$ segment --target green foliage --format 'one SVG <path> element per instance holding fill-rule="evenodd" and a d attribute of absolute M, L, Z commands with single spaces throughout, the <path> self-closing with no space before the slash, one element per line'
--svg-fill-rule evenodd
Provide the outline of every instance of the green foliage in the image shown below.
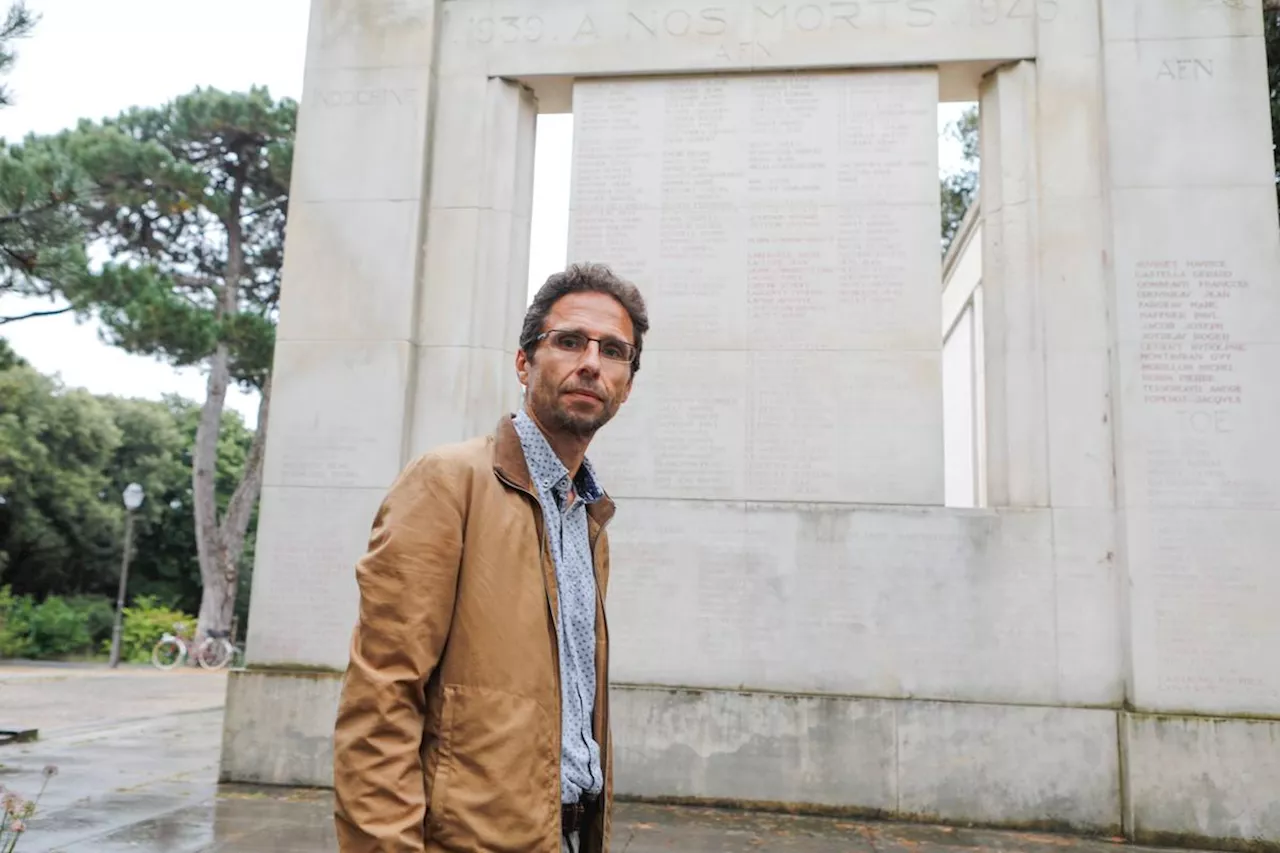
<path fill-rule="evenodd" d="M 192 510 L 191 451 L 200 411 L 192 402 L 173 397 L 162 402 L 91 396 L 82 391 L 70 391 L 21 362 L 0 338 L 0 541 L 0 582 L 11 584 L 15 593 L 41 599 L 51 595 L 84 594 L 112 602 L 116 594 L 123 541 L 124 512 L 119 495 L 130 481 L 141 483 L 147 498 L 135 515 L 134 552 L 129 581 L 129 594 L 152 596 L 183 610 L 197 610 L 201 592 Z M 224 506 L 240 479 L 253 435 L 236 412 L 224 413 L 217 462 L 217 498 Z M 95 644 L 102 636 L 91 626 Z"/>
<path fill-rule="evenodd" d="M 141 596 L 136 598 L 132 606 L 124 609 L 121 639 L 121 660 L 144 662 L 150 660 L 153 647 L 161 638 L 165 632 L 176 633 L 189 637 L 194 630 L 196 623 L 195 617 L 179 610 L 161 605 L 153 596 Z"/>
<path fill-rule="evenodd" d="M 0 74 L 6 74 L 11 70 L 16 58 L 15 41 L 30 35 L 40 17 L 28 11 L 23 0 L 18 0 L 8 10 L 4 20 L 0 27 Z M 12 93 L 6 86 L 0 85 L 0 106 L 7 106 L 13 103 Z"/>
<path fill-rule="evenodd" d="M 255 88 L 244 94 L 198 89 L 158 108 L 134 108 L 106 122 L 82 121 L 77 128 L 50 138 L 29 141 L 30 147 L 52 149 L 74 163 L 93 190 L 77 196 L 77 208 L 92 238 L 102 242 L 112 259 L 99 275 L 79 281 L 65 294 L 73 303 L 95 308 L 111 342 L 127 351 L 155 356 L 176 365 L 196 365 L 211 357 L 219 343 L 229 347 L 233 378 L 247 386 L 261 387 L 270 369 L 297 105 L 291 100 L 274 101 L 266 89 Z"/>
<path fill-rule="evenodd" d="M 59 382 L 24 365 L 0 371 L 0 497 L 0 549 L 4 552 L 0 573 L 17 593 L 44 595 L 55 592 L 107 593 L 111 584 L 102 582 L 115 574 L 123 510 L 118 499 L 106 499 L 111 482 L 107 472 L 122 435 L 103 403 L 84 391 L 64 389 Z"/>
<path fill-rule="evenodd" d="M 65 288 L 73 291 L 90 278 L 85 247 L 85 228 L 74 207 L 74 200 L 90 190 L 85 174 L 64 154 L 44 146 L 11 146 L 0 140 L 0 296 L 12 294 L 50 299 L 50 307 L 10 317 L 0 317 L 0 324 L 26 318 L 75 310 L 76 305 L 56 305 Z M 21 0 L 10 6 L 0 26 L 0 76 L 9 72 L 16 59 L 15 42 L 29 35 L 38 21 Z M 14 98 L 8 87 L 0 84 L 0 106 L 9 106 Z"/>
<path fill-rule="evenodd" d="M 114 620 L 114 602 L 105 596 L 69 596 L 65 602 L 76 612 L 88 635 L 90 648 L 97 648 L 110 639 Z"/>
<path fill-rule="evenodd" d="M 13 146 L 0 143 L 0 293 L 40 297 L 50 300 L 51 308 L 0 320 L 4 322 L 45 313 L 60 313 L 74 307 L 54 308 L 55 297 L 77 293 L 90 278 L 85 247 L 85 228 L 73 205 L 74 200 L 90 191 L 85 176 L 65 154 L 44 145 Z"/>
<path fill-rule="evenodd" d="M 53 595 L 38 603 L 32 596 L 14 596 L 8 586 L 0 588 L 0 657 L 39 659 L 54 659 L 91 653 L 100 646 L 105 637 L 109 643 L 113 617 L 112 605 L 107 599 L 98 597 L 79 597 L 68 599 Z"/>
<path fill-rule="evenodd" d="M 0 337 L 0 370 L 7 370 L 14 367 L 21 366 L 26 366 L 27 362 L 16 353 L 6 339 Z"/>
<path fill-rule="evenodd" d="M 977 195 L 979 172 L 979 128 L 977 107 L 970 107 L 959 119 L 948 126 L 946 132 L 951 138 L 961 143 L 963 155 L 963 166 L 957 171 L 943 177 L 941 183 L 942 209 L 941 213 L 942 239 L 942 250 L 944 255 L 949 248 L 969 208 Z"/>

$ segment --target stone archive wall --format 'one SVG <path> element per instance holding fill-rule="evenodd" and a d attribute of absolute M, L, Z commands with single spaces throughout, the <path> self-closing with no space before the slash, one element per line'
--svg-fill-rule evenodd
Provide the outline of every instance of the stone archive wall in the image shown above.
<path fill-rule="evenodd" d="M 937 74 L 924 72 L 714 77 L 576 83 L 575 142 L 569 256 L 602 259 L 645 287 L 654 320 L 635 396 L 595 451 L 611 470 L 611 490 L 624 497 L 941 504 L 940 265 L 936 250 L 939 210 L 936 140 Z"/>
<path fill-rule="evenodd" d="M 1209 843 L 1280 844 L 1280 666 L 1276 427 L 1280 257 L 1258 4 L 1221 0 L 709 0 L 705 3 L 585 0 L 315 0 L 299 136 L 246 671 L 231 677 L 221 776 L 230 781 L 327 784 L 335 696 L 356 601 L 352 572 L 378 500 L 407 459 L 430 446 L 484 432 L 515 399 L 509 366 L 524 299 L 536 97 L 572 99 L 577 121 L 571 257 L 610 261 L 647 291 L 655 324 L 632 400 L 592 453 L 622 507 L 611 529 L 616 562 L 609 597 L 619 793 L 797 803 L 945 820 L 1066 826 Z M 992 508 L 964 511 L 942 508 L 934 107 L 941 96 L 981 99 L 987 481 Z"/>
<path fill-rule="evenodd" d="M 578 81 L 574 87 L 575 143 L 569 256 L 604 260 L 645 288 L 653 324 L 631 401 L 593 444 L 592 456 L 622 508 L 610 531 L 619 571 L 612 581 L 613 676 L 621 682 L 997 701 L 1098 703 L 1120 698 L 1116 601 L 1105 563 L 1109 525 L 1090 530 L 1095 514 L 1073 512 L 959 513 L 941 509 L 940 266 L 937 250 L 937 73 L 927 70 Z"/>

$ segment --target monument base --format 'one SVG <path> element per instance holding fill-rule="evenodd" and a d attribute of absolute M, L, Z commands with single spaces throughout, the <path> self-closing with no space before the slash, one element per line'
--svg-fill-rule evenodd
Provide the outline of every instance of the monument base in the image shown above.
<path fill-rule="evenodd" d="M 333 732 L 342 680 L 341 672 L 251 668 L 231 671 L 228 682 L 219 781 L 226 782 L 307 787 L 333 787 Z"/>
<path fill-rule="evenodd" d="M 1280 850 L 1280 772 L 1273 746 L 1280 738 L 1280 720 L 1132 713 L 1106 708 L 1051 707 L 615 685 L 611 697 L 617 766 L 615 787 L 619 798 L 1112 835 L 1123 833 L 1138 841 L 1234 850 Z M 225 782 L 324 787 L 332 786 L 332 730 L 341 683 L 341 673 L 255 669 L 230 673 L 220 779 Z"/>

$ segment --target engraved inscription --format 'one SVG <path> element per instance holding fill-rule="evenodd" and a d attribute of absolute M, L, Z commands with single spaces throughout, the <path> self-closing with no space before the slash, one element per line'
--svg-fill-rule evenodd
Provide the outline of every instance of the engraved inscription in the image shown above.
<path fill-rule="evenodd" d="M 1157 515 L 1146 531 L 1152 566 L 1151 589 L 1154 629 L 1149 641 L 1156 651 L 1155 672 L 1157 690 L 1166 695 L 1218 699 L 1223 696 L 1268 698 L 1277 686 L 1273 668 L 1262 665 L 1280 641 L 1280 624 L 1269 610 L 1280 588 L 1267 574 L 1258 572 L 1258 555 L 1275 553 L 1276 534 L 1266 515 L 1206 515 L 1202 512 L 1176 512 Z"/>
<path fill-rule="evenodd" d="M 496 43 L 505 44 L 512 44 L 520 42 L 539 42 L 542 38 L 545 27 L 543 19 L 538 16 L 502 16 L 498 17 L 478 16 L 468 16 L 465 20 L 466 41 L 470 44 L 485 45 Z M 590 26 L 590 19 L 586 18 L 583 25 Z"/>
<path fill-rule="evenodd" d="M 1245 505 L 1269 502 L 1272 489 L 1254 467 L 1236 456 L 1239 445 L 1250 440 L 1260 388 L 1250 385 L 1252 345 L 1237 337 L 1228 318 L 1241 316 L 1238 303 L 1252 295 L 1253 283 L 1237 273 L 1228 261 L 1209 258 L 1142 260 L 1132 269 L 1138 331 L 1137 356 L 1142 400 L 1151 431 L 1144 442 L 1147 496 L 1153 505 Z"/>
<path fill-rule="evenodd" d="M 599 7 L 533 15 L 500 15 L 502 3 L 495 5 L 493 14 L 473 14 L 447 4 L 443 11 L 447 43 L 474 47 L 588 45 L 615 42 L 642 44 L 662 41 L 706 46 L 707 56 L 732 62 L 768 60 L 779 45 L 808 37 L 876 38 L 891 32 L 916 32 L 947 28 L 987 28 L 1053 21 L 1060 15 L 1062 0 L 811 0 L 802 3 L 785 0 L 756 0 L 742 4 L 632 5 L 607 10 Z"/>
<path fill-rule="evenodd" d="M 628 12 L 627 16 L 630 27 L 629 35 L 656 38 L 661 34 L 680 37 L 692 34 L 704 36 L 712 36 L 724 34 L 728 28 L 728 10 L 724 7 L 712 7 L 691 11 L 680 9 L 675 9 L 663 12 Z"/>
<path fill-rule="evenodd" d="M 840 2 L 795 4 L 779 3 L 763 3 L 753 6 L 754 24 L 773 34 L 784 32 L 813 32 L 825 30 L 841 30 L 886 29 L 898 26 L 914 28 L 929 27 L 939 21 L 938 0 L 845 0 Z"/>
<path fill-rule="evenodd" d="M 318 103 L 327 108 L 402 106 L 413 103 L 418 98 L 418 91 L 414 89 L 351 89 L 322 91 L 316 94 Z"/>
<path fill-rule="evenodd" d="M 1140 330 L 1140 359 L 1144 403 L 1177 407 L 1191 419 L 1194 413 L 1200 416 L 1198 423 L 1206 423 L 1205 410 L 1218 412 L 1241 405 L 1244 391 L 1235 378 L 1237 355 L 1248 351 L 1245 343 L 1234 341 L 1219 313 L 1236 295 L 1249 290 L 1250 283 L 1237 277 L 1224 260 L 1160 260 L 1138 262 L 1134 272 Z"/>
<path fill-rule="evenodd" d="M 1059 16 L 1061 0 L 973 0 L 972 20 L 975 24 L 994 25 L 1006 20 L 1037 19 L 1043 22 L 1051 22 Z"/>
<path fill-rule="evenodd" d="M 1189 59 L 1179 58 L 1162 60 L 1156 79 L 1162 81 L 1176 82 L 1183 81 L 1196 81 L 1214 78 L 1214 59 Z"/>
<path fill-rule="evenodd" d="M 619 679 L 732 686 L 746 683 L 769 689 L 788 689 L 801 671 L 809 688 L 894 695 L 928 691 L 951 692 L 976 674 L 1019 689 L 1055 683 L 1054 606 L 1047 514 L 1032 513 L 1017 521 L 1006 517 L 949 516 L 941 512 L 882 513 L 861 508 L 749 504 L 743 509 L 701 502 L 654 501 L 640 503 L 611 533 L 615 559 L 640 570 L 617 575 L 611 592 L 619 603 L 610 616 L 620 650 L 614 671 Z M 920 631 L 920 613 L 931 614 L 929 631 Z M 980 566 L 981 595 L 971 591 Z M 700 655 L 683 653 L 696 641 Z M 968 607 L 947 606 L 962 596 Z M 783 625 L 788 642 L 775 641 Z"/>
<path fill-rule="evenodd" d="M 345 39 L 382 31 L 414 29 L 429 26 L 432 17 L 431 4 L 428 0 L 325 0 L 321 21 L 322 44 L 327 47 Z"/>
<path fill-rule="evenodd" d="M 581 83 L 575 87 L 575 153 L 570 256 L 606 259 L 622 274 L 644 283 L 656 326 L 646 341 L 650 394 L 637 393 L 616 430 L 603 440 L 604 461 L 624 475 L 613 487 L 625 496 L 932 502 L 940 422 L 938 259 L 926 249 L 936 238 L 936 77 L 930 72 L 731 76 Z"/>

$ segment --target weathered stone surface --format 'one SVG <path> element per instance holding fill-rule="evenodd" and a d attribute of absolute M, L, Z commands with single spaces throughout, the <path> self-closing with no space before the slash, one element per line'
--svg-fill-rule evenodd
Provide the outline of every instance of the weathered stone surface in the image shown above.
<path fill-rule="evenodd" d="M 938 220 L 936 121 L 937 75 L 929 70 L 894 72 L 581 82 L 575 84 L 575 161 L 570 230 L 570 257 L 607 260 L 619 273 L 643 284 L 656 328 L 646 343 L 646 366 L 631 402 L 593 451 L 604 467 L 618 462 L 611 490 L 620 496 L 935 504 L 942 503 L 939 262 L 932 248 Z"/>
<path fill-rule="evenodd" d="M 220 776 L 222 780 L 278 785 L 333 786 L 333 720 L 336 716 L 341 674 L 328 672 L 265 671 L 232 671 L 228 683 Z"/>
<path fill-rule="evenodd" d="M 614 677 L 629 683 L 989 701 L 1084 704 L 1117 702 L 1122 697 L 1114 564 L 1108 556 L 1108 515 L 1100 512 L 905 510 L 890 508 L 631 500 L 610 527 L 614 564 L 609 593 Z"/>
<path fill-rule="evenodd" d="M 1224 842 L 1278 841 L 1275 725 L 1280 709 L 1277 620 L 1280 489 L 1277 277 L 1280 249 L 1258 5 L 1196 0 L 901 0 L 815 4 L 740 2 L 691 7 L 583 0 L 315 0 L 300 125 L 248 657 L 252 663 L 342 668 L 355 611 L 354 567 L 382 492 L 411 454 L 485 431 L 519 400 L 510 365 L 525 301 L 535 116 L 539 108 L 577 112 L 572 260 L 605 260 L 640 283 L 655 322 L 632 400 L 592 449 L 618 503 L 610 600 L 620 784 L 647 795 L 793 802 L 978 822 L 1048 823 Z M 956 269 L 982 268 L 971 343 L 984 353 L 980 443 L 974 480 L 993 508 L 943 509 L 935 109 L 939 97 L 983 102 L 982 252 Z M 337 688 L 259 673 L 234 682 L 236 720 L 286 708 L 261 734 L 229 723 L 225 775 L 325 784 L 323 748 Z M 1154 715 L 1115 719 L 1124 703 Z"/>
<path fill-rule="evenodd" d="M 1139 840 L 1196 845 L 1214 838 L 1244 844 L 1280 839 L 1280 803 L 1274 793 L 1280 789 L 1280 760 L 1276 760 L 1280 736 L 1280 721 L 1238 718 L 1123 715 L 1129 788 L 1130 827 Z"/>

